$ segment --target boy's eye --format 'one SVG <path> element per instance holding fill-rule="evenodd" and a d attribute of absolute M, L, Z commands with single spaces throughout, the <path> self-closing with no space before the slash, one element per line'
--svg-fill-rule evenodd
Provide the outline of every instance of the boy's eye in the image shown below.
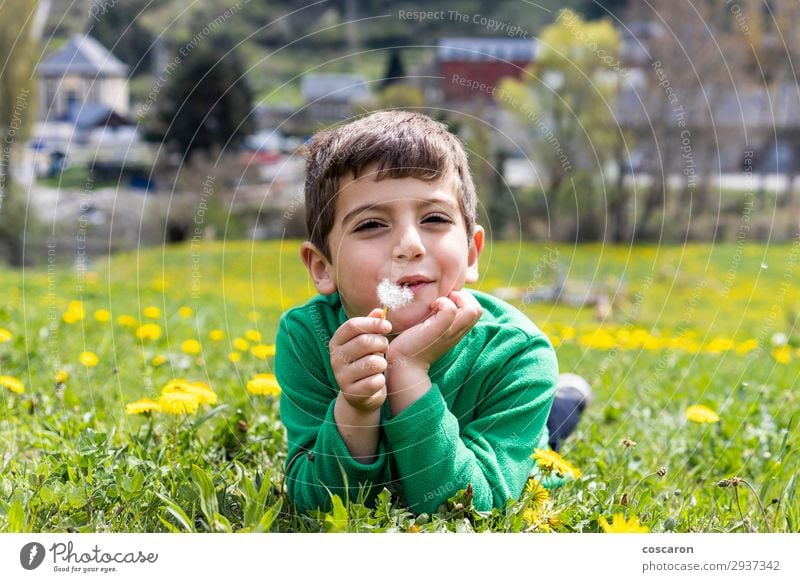
<path fill-rule="evenodd" d="M 357 226 L 353 231 L 356 232 L 368 230 L 382 227 L 383 225 L 382 223 L 375 220 L 369 220 Z"/>
<path fill-rule="evenodd" d="M 435 214 L 427 216 L 423 219 L 423 222 L 444 223 L 452 223 L 452 220 L 446 216 L 438 214 Z"/>

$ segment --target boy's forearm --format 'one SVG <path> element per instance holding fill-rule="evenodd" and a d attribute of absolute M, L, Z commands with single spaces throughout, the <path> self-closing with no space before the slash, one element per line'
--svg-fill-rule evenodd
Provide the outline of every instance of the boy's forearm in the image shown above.
<path fill-rule="evenodd" d="M 406 365 L 395 362 L 385 371 L 391 416 L 395 417 L 429 391 L 432 386 L 428 373 L 428 368 L 420 367 L 416 365 Z"/>
<path fill-rule="evenodd" d="M 376 459 L 380 435 L 380 409 L 365 413 L 353 408 L 343 397 L 339 396 L 334 407 L 334 416 L 338 430 L 351 456 L 360 463 L 367 464 L 373 463 Z"/>

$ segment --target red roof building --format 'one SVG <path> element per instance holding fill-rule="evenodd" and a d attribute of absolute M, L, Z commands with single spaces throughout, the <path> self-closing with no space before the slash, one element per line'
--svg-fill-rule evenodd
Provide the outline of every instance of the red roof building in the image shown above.
<path fill-rule="evenodd" d="M 445 38 L 440 40 L 437 51 L 437 58 L 442 79 L 442 94 L 446 102 L 492 100 L 501 80 L 510 77 L 518 79 L 522 77 L 526 68 L 535 61 L 536 51 L 536 41 L 531 39 L 488 38 Z"/>

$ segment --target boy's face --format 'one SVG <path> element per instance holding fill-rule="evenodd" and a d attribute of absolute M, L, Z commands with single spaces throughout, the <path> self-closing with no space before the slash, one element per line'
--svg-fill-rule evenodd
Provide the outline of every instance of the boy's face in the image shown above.
<path fill-rule="evenodd" d="M 393 332 L 398 333 L 415 325 L 430 315 L 430 305 L 435 300 L 478 280 L 478 258 L 483 246 L 483 229 L 476 225 L 473 237 L 468 240 L 465 224 L 459 205 L 459 197 L 451 179 L 429 182 L 413 178 L 373 180 L 374 168 L 367 168 L 358 179 L 343 178 L 336 201 L 334 226 L 329 235 L 330 262 L 309 242 L 304 243 L 301 253 L 320 294 L 329 294 L 338 290 L 348 317 L 368 315 L 371 310 L 381 307 L 377 292 L 377 285 L 385 279 L 403 286 L 409 285 L 414 295 L 413 302 L 402 308 L 390 310 L 387 315 L 393 326 Z"/>

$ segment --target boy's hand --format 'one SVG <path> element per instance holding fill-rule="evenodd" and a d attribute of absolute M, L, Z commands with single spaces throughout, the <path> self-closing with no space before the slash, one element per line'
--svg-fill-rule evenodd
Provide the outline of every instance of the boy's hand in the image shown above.
<path fill-rule="evenodd" d="M 387 393 L 385 377 L 383 373 L 387 367 L 385 356 L 389 343 L 384 334 L 391 332 L 391 323 L 381 317 L 382 309 L 375 309 L 366 317 L 357 317 L 349 319 L 334 333 L 329 346 L 333 372 L 340 388 L 340 396 L 344 398 L 348 404 L 358 411 L 366 413 L 376 410 L 384 403 Z"/>
<path fill-rule="evenodd" d="M 453 291 L 448 296 L 436 299 L 431 306 L 433 314 L 420 323 L 399 334 L 391 343 L 387 352 L 387 360 L 390 367 L 399 369 L 413 367 L 427 371 L 433 363 L 458 343 L 482 316 L 482 308 L 474 296 L 465 291 Z"/>

